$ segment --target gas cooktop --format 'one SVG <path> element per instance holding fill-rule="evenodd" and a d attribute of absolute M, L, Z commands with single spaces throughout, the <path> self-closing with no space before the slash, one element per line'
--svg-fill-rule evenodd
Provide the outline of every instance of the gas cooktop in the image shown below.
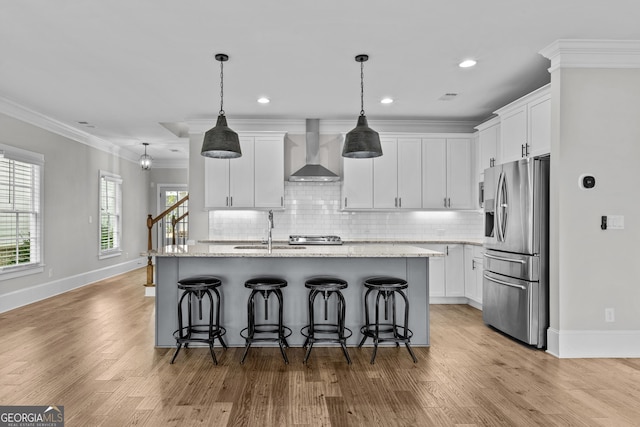
<path fill-rule="evenodd" d="M 331 235 L 289 235 L 289 244 L 292 245 L 341 245 L 342 241 L 339 236 Z"/>

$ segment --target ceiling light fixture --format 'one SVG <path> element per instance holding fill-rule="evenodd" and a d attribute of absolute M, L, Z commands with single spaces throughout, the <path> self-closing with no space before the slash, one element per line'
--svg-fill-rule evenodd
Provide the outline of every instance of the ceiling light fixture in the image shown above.
<path fill-rule="evenodd" d="M 469 68 L 475 66 L 477 63 L 478 62 L 472 59 L 468 59 L 459 63 L 459 67 L 462 68 Z"/>
<path fill-rule="evenodd" d="M 381 99 L 380 103 L 385 104 L 390 104 L 394 102 L 394 100 L 393 99 L 389 97 L 386 97 Z"/>
<path fill-rule="evenodd" d="M 141 144 L 144 146 L 144 154 L 140 157 L 139 161 L 140 165 L 143 170 L 147 170 L 151 169 L 152 164 L 152 160 L 153 160 L 151 156 L 147 154 L 147 147 L 149 144 L 145 142 Z"/>
<path fill-rule="evenodd" d="M 266 104 L 270 103 L 270 99 L 266 97 L 262 97 L 258 98 L 257 102 L 261 104 Z"/>
<path fill-rule="evenodd" d="M 228 55 L 224 54 L 216 54 L 215 59 L 220 62 L 220 109 L 217 121 L 216 126 L 205 133 L 201 153 L 202 156 L 216 158 L 237 158 L 242 155 L 239 140 L 238 134 L 228 127 L 223 106 L 223 63 L 229 59 Z"/>
<path fill-rule="evenodd" d="M 369 128 L 363 105 L 364 91 L 363 76 L 363 65 L 368 59 L 368 55 L 364 54 L 360 54 L 355 57 L 356 62 L 360 63 L 361 70 L 360 74 L 361 82 L 361 110 L 358 118 L 356 128 L 347 133 L 343 149 L 342 156 L 349 158 L 372 158 L 382 156 L 382 152 L 379 134 L 375 131 Z"/>

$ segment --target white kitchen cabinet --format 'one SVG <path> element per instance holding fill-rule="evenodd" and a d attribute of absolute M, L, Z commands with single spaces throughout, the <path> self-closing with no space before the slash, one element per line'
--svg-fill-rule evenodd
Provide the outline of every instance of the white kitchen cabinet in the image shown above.
<path fill-rule="evenodd" d="M 373 207 L 377 209 L 420 209 L 422 204 L 422 192 L 421 183 L 422 165 L 421 154 L 422 146 L 420 138 L 381 138 L 381 144 L 384 155 L 373 159 Z"/>
<path fill-rule="evenodd" d="M 465 273 L 465 296 L 468 300 L 469 304 L 479 309 L 482 309 L 482 290 L 483 258 L 483 247 L 472 245 L 465 245 L 464 251 Z"/>
<path fill-rule="evenodd" d="M 500 130 L 501 162 L 505 163 L 523 158 L 546 154 L 550 153 L 551 113 L 550 86 L 547 85 L 527 95 L 496 111 L 500 118 Z"/>
<path fill-rule="evenodd" d="M 254 179 L 255 185 L 254 190 L 255 208 L 284 208 L 284 148 L 283 137 L 275 137 L 264 137 L 256 138 L 254 146 L 255 158 L 255 174 Z"/>
<path fill-rule="evenodd" d="M 500 124 L 498 118 L 495 118 L 476 127 L 479 131 L 478 142 L 478 172 L 481 178 L 483 177 L 485 169 L 492 167 L 500 163 L 498 152 L 500 132 Z"/>
<path fill-rule="evenodd" d="M 441 245 L 439 244 L 421 245 L 422 247 L 444 253 L 445 257 L 433 257 L 429 258 L 429 293 L 432 303 L 460 303 L 464 302 L 465 283 L 464 264 L 464 245 L 458 244 Z"/>
<path fill-rule="evenodd" d="M 423 169 L 422 178 L 422 207 L 430 209 L 472 209 L 471 175 L 472 171 L 471 164 L 471 138 L 424 138 L 422 142 Z"/>
<path fill-rule="evenodd" d="M 343 174 L 344 176 L 342 186 L 342 205 L 343 209 L 373 209 L 373 159 L 343 158 Z"/>
<path fill-rule="evenodd" d="M 234 209 L 251 208 L 283 208 L 284 196 L 284 135 L 280 136 L 239 135 L 242 156 L 234 159 L 223 159 L 205 158 L 205 208 L 213 209 L 228 208 Z"/>

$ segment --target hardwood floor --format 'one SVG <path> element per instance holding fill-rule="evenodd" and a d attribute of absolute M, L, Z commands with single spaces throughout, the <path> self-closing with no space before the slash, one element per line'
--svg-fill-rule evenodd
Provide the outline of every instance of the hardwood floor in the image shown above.
<path fill-rule="evenodd" d="M 288 350 L 290 365 L 284 365 L 278 348 L 253 348 L 244 365 L 239 365 L 242 349 L 217 350 L 220 366 L 213 365 L 207 348 L 184 349 L 173 366 L 169 364 L 174 349 L 154 349 L 154 299 L 143 297 L 144 268 L 0 315 L 0 334 L 3 344 L 0 354 L 0 405 L 64 405 L 66 426 L 187 426 L 196 425 L 219 426 L 357 426 L 361 425 L 400 426 L 496 425 L 511 426 L 611 426 L 640 425 L 640 359 L 560 359 L 523 346 L 484 326 L 480 312 L 468 306 L 431 306 L 431 348 L 414 348 L 419 361 L 414 365 L 405 348 L 380 348 L 375 365 L 369 365 L 371 348 L 349 348 L 353 364 L 347 365 L 339 348 L 314 348 L 308 366 L 303 365 L 304 350 L 295 347 Z"/>

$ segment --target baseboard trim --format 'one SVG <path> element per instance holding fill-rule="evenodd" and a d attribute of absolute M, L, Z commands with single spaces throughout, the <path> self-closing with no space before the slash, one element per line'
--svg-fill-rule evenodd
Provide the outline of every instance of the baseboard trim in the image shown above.
<path fill-rule="evenodd" d="M 82 287 L 95 282 L 140 268 L 146 264 L 146 258 L 137 258 L 129 261 L 100 269 L 91 271 L 22 289 L 5 294 L 0 296 L 0 313 L 2 313 L 39 301 Z"/>
<path fill-rule="evenodd" d="M 596 331 L 592 330 L 577 331 L 573 330 L 564 330 L 560 331 L 555 329 L 549 328 L 547 332 L 547 352 L 559 358 L 636 358 L 640 357 L 640 330 L 635 330 Z"/>

